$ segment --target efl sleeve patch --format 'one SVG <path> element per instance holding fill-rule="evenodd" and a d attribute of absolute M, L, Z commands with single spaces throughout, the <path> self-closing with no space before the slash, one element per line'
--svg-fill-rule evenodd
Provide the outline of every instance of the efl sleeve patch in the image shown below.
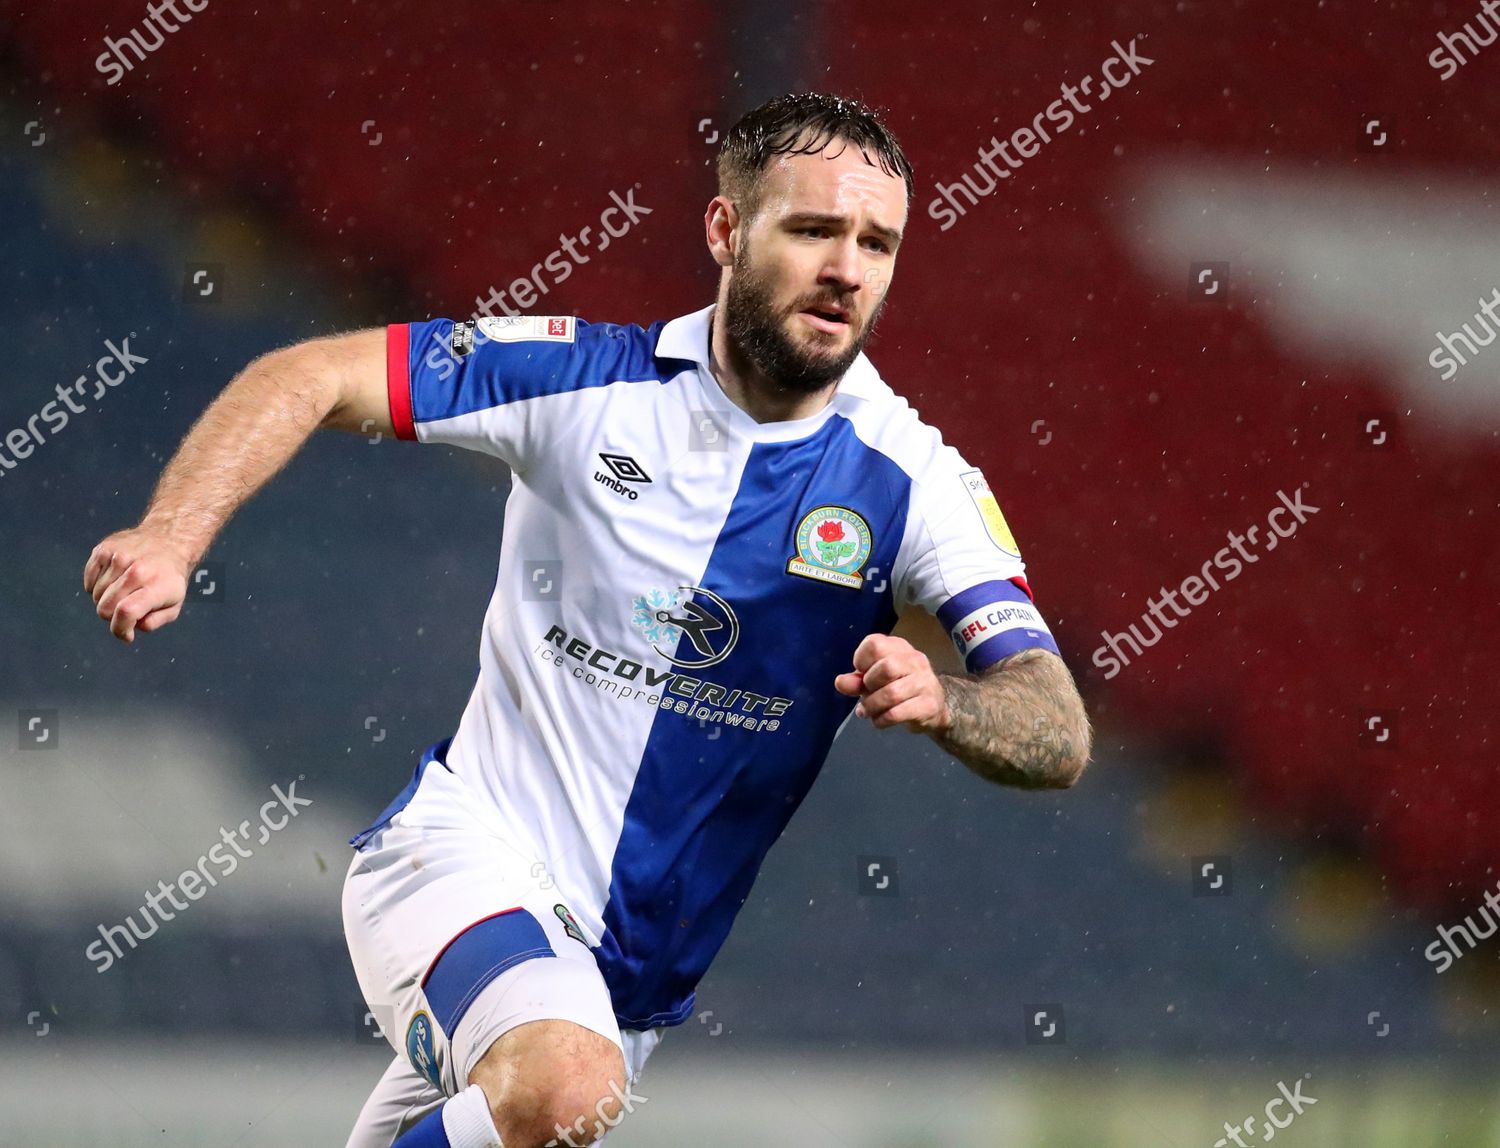
<path fill-rule="evenodd" d="M 969 673 L 977 673 L 991 665 L 1024 649 L 1039 648 L 1055 653 L 1060 651 L 1045 622 L 1025 591 L 1011 581 L 991 581 L 972 587 L 954 596 L 938 610 L 938 617 L 948 631 Z"/>
<path fill-rule="evenodd" d="M 898 594 L 936 615 L 959 594 L 984 584 L 1002 585 L 1013 581 L 1024 589 L 1025 566 L 1018 545 L 982 472 L 968 464 L 952 447 L 940 446 L 925 467 L 913 497 L 908 529 L 896 567 Z"/>
<path fill-rule="evenodd" d="M 987 482 L 980 470 L 973 468 L 960 476 L 979 514 L 990 539 L 999 548 L 1012 557 L 1020 558 L 1019 547 Z"/>

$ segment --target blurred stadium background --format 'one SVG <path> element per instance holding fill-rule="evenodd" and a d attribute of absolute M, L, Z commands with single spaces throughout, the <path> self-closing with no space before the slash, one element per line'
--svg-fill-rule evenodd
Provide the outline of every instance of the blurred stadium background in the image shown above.
<path fill-rule="evenodd" d="M 638 1090 L 649 1099 L 610 1144 L 1040 1145 L 1207 1148 L 1297 1080 L 1316 1101 L 1281 1136 L 1293 1145 L 1500 1145 L 1500 939 L 1481 940 L 1441 974 L 1424 953 L 1443 927 L 1485 928 L 1484 895 L 1500 882 L 1497 655 L 1500 350 L 1482 349 L 1448 382 L 1427 359 L 1500 285 L 1500 46 L 1443 78 L 1427 57 L 1467 22 L 1482 41 L 1477 3 L 1075 2 L 1055 7 L 731 3 L 210 4 L 112 85 L 95 60 L 147 17 L 142 0 L 93 0 L 67 8 L 0 0 L 0 443 L 123 337 L 149 361 L 0 476 L 0 701 L 17 726 L 0 746 L 0 1145 L 338 1145 L 390 1053 L 366 1020 L 342 942 L 337 902 L 350 835 L 401 787 L 420 748 L 451 731 L 472 684 L 477 628 L 492 581 L 508 476 L 481 457 L 322 434 L 222 535 L 181 623 L 128 648 L 107 637 L 79 583 L 92 544 L 138 517 L 160 467 L 202 407 L 257 352 L 322 332 L 475 310 L 477 298 L 527 272 L 628 188 L 651 213 L 529 310 L 643 324 L 696 309 L 715 288 L 700 229 L 719 135 L 743 110 L 784 89 L 836 90 L 884 107 L 919 171 L 900 275 L 871 356 L 884 375 L 988 475 L 1024 546 L 1038 596 L 1089 699 L 1099 732 L 1095 764 L 1075 791 L 1045 796 L 988 788 L 920 739 L 851 727 L 766 869 L 699 997 L 700 1015 L 667 1037 Z M 294 778 L 311 806 L 185 913 L 101 975 L 84 949 Z M 1099 645 L 1299 486 L 1318 515 L 1109 680 L 1091 658 Z M 1133 38 L 1151 63 L 942 231 L 927 206 L 1003 139 Z M 895 888 L 862 894 L 856 877 L 866 857 L 894 866 Z"/>

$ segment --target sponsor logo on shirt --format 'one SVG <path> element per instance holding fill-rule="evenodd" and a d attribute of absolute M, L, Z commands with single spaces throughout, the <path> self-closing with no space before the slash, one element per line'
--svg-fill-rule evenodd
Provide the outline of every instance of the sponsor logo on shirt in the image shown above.
<path fill-rule="evenodd" d="M 574 317 L 540 316 L 485 316 L 476 321 L 478 335 L 487 340 L 505 342 L 532 341 L 574 342 L 576 334 L 576 321 Z"/>
<path fill-rule="evenodd" d="M 725 600 L 704 587 L 684 585 L 672 590 L 653 589 L 633 600 L 632 624 L 641 631 L 656 652 L 674 665 L 690 669 L 703 669 L 723 661 L 737 644 L 740 628 L 738 617 Z M 679 657 L 676 651 L 684 634 L 692 651 L 685 657 Z"/>
<path fill-rule="evenodd" d="M 794 704 L 794 699 L 761 693 L 654 666 L 588 642 L 554 624 L 532 650 L 542 660 L 616 700 L 634 701 L 696 720 L 710 741 L 720 737 L 725 726 L 745 732 L 774 732 L 781 728 L 781 719 Z M 715 660 L 722 660 L 739 636 L 738 623 L 727 603 L 715 595 L 698 603 L 702 615 L 686 607 L 698 599 L 685 600 L 680 590 L 702 591 L 702 587 L 681 587 L 679 591 L 652 590 L 636 599 L 633 620 L 658 654 L 659 646 L 669 641 L 675 646 L 683 634 L 694 634 Z M 686 644 L 696 650 L 700 646 L 690 637 Z"/>

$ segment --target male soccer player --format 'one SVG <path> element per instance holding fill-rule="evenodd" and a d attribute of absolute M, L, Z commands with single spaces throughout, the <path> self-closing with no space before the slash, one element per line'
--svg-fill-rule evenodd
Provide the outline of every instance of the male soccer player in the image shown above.
<path fill-rule="evenodd" d="M 419 322 L 307 342 L 255 360 L 198 421 L 165 471 L 141 524 L 100 542 L 83 573 L 99 614 L 125 642 L 177 618 L 190 574 L 227 518 L 321 426 L 464 446 L 501 457 L 513 471 L 496 586 L 483 624 L 479 678 L 455 734 L 424 752 L 409 785 L 354 843 L 344 894 L 345 927 L 358 982 L 398 1054 L 360 1114 L 349 1148 L 528 1148 L 595 1143 L 634 1105 L 630 1089 L 663 1030 L 692 1015 L 695 987 L 723 942 L 767 852 L 809 789 L 835 736 L 851 715 L 928 734 L 988 781 L 1024 787 L 1068 787 L 1087 764 L 1090 734 L 1080 698 L 1025 584 L 1020 554 L 985 479 L 883 382 L 863 352 L 890 284 L 912 193 L 913 170 L 895 139 L 868 108 L 844 98 L 794 94 L 752 110 L 727 135 L 705 220 L 707 247 L 722 271 L 715 305 L 647 328 L 532 315 Z M 963 672 L 939 672 L 926 654 L 890 631 L 914 606 L 938 617 L 964 660 Z"/>

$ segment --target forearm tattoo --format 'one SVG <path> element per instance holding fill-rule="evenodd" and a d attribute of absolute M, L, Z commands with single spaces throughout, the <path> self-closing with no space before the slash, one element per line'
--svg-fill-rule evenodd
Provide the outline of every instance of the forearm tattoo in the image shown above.
<path fill-rule="evenodd" d="M 1061 659 L 1048 651 L 1030 648 L 1001 661 L 978 676 L 939 675 L 953 720 L 949 729 L 935 740 L 983 778 L 1001 784 L 1025 788 L 1058 788 L 1072 785 L 1088 761 L 1091 739 L 1088 720 L 1072 677 Z"/>

